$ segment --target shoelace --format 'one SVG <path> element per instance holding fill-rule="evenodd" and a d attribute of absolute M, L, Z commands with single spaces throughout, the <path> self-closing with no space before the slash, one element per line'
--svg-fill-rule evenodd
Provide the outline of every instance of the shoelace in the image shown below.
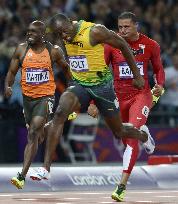
<path fill-rule="evenodd" d="M 126 186 L 123 184 L 119 184 L 118 187 L 117 191 L 121 191 L 126 189 Z"/>
<path fill-rule="evenodd" d="M 45 169 L 41 168 L 39 168 L 38 171 L 40 174 L 45 175 L 46 171 L 45 173 Z"/>
<path fill-rule="evenodd" d="M 24 180 L 25 182 L 25 178 L 22 174 L 18 172 L 18 176 L 17 177 L 19 181 L 20 181 Z"/>

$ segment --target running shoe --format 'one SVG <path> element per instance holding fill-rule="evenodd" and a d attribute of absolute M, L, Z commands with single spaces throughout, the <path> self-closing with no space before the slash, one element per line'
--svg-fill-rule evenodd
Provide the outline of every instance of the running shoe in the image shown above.
<path fill-rule="evenodd" d="M 126 192 L 126 188 L 124 184 L 119 184 L 114 191 L 111 196 L 112 199 L 116 201 L 121 202 L 125 199 L 124 198 Z"/>
<path fill-rule="evenodd" d="M 140 130 L 146 133 L 147 133 L 148 137 L 148 140 L 144 143 L 143 144 L 144 147 L 146 152 L 149 154 L 152 154 L 153 153 L 155 148 L 155 144 L 154 140 L 151 135 L 147 126 L 145 125 L 144 125 L 140 127 Z"/>
<path fill-rule="evenodd" d="M 21 174 L 18 172 L 17 177 L 13 177 L 11 180 L 11 183 L 19 189 L 22 189 L 24 187 L 25 181 L 25 177 Z"/>
<path fill-rule="evenodd" d="M 39 167 L 36 172 L 34 171 L 30 176 L 31 179 L 33 180 L 42 181 L 40 180 L 45 179 L 48 180 L 49 178 L 49 172 L 43 167 Z"/>

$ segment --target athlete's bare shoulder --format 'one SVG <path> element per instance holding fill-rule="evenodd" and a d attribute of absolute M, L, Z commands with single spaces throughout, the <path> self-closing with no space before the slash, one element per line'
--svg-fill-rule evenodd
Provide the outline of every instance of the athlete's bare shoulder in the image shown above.
<path fill-rule="evenodd" d="M 154 39 L 153 39 L 147 36 L 148 35 L 140 34 L 145 43 L 150 44 L 152 46 L 159 47 L 158 41 L 157 43 Z"/>
<path fill-rule="evenodd" d="M 24 43 L 20 43 L 19 46 L 25 47 L 23 46 L 28 46 L 28 43 L 26 42 L 22 42 Z"/>
<path fill-rule="evenodd" d="M 28 45 L 26 44 L 28 43 L 21 43 L 19 44 L 18 44 L 15 51 L 13 55 L 13 58 L 19 58 L 19 60 L 24 53 Z"/>
<path fill-rule="evenodd" d="M 59 53 L 63 52 L 60 46 L 56 45 L 53 45 L 52 50 L 52 52 L 56 52 L 54 53 L 59 52 L 61 52 Z"/>
<path fill-rule="evenodd" d="M 21 48 L 25 48 L 29 45 L 28 44 L 27 42 L 22 42 L 24 43 L 20 43 L 19 46 Z"/>
<path fill-rule="evenodd" d="M 100 24 L 94 24 L 94 26 L 92 26 L 91 31 L 96 34 L 98 34 L 99 32 L 99 34 L 104 31 L 104 33 L 107 29 L 104 25 Z"/>
<path fill-rule="evenodd" d="M 63 50 L 62 50 L 60 46 L 56 45 L 53 45 L 51 52 L 51 54 L 53 61 L 57 61 L 55 60 L 58 59 L 64 56 Z"/>
<path fill-rule="evenodd" d="M 91 45 L 95 45 L 101 43 L 105 43 L 106 39 L 108 39 L 110 36 L 110 30 L 108 30 L 104 25 L 98 24 L 94 24 L 96 25 L 92 26 L 90 33 L 90 41 Z"/>
<path fill-rule="evenodd" d="M 20 43 L 17 47 L 17 49 L 16 49 L 18 53 L 21 52 L 19 53 L 23 52 L 22 53 L 26 50 L 28 46 L 27 42 L 22 42 L 24 43 Z"/>

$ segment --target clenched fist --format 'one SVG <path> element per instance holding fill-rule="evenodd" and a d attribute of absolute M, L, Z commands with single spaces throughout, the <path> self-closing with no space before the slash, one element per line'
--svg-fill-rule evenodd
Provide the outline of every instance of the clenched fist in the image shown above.
<path fill-rule="evenodd" d="M 99 111 L 95 104 L 90 104 L 88 108 L 88 109 L 87 113 L 94 118 L 97 118 L 99 114 Z"/>
<path fill-rule="evenodd" d="M 5 87 L 5 97 L 8 98 L 12 95 L 12 88 L 10 87 Z"/>

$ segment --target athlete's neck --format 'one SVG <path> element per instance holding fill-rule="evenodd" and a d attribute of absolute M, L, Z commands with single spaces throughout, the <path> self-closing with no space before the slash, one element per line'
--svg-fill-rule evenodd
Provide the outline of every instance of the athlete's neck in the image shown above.
<path fill-rule="evenodd" d="M 137 41 L 139 38 L 139 33 L 138 32 L 136 33 L 127 40 L 131 41 Z"/>
<path fill-rule="evenodd" d="M 45 43 L 45 41 L 40 41 L 34 44 L 30 44 L 31 49 L 35 52 L 39 53 L 43 51 L 46 46 Z"/>

